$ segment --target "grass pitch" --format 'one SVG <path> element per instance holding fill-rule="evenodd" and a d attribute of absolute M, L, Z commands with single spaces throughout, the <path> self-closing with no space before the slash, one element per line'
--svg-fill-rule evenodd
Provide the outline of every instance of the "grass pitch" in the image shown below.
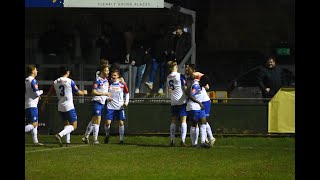
<path fill-rule="evenodd" d="M 82 135 L 71 135 L 71 141 L 72 143 L 70 147 L 64 147 L 60 148 L 56 143 L 52 135 L 39 135 L 39 142 L 46 144 L 40 147 L 32 145 L 32 138 L 30 134 L 25 134 L 25 179 L 35 180 L 40 179 L 140 179 L 295 179 L 295 137 L 219 137 L 214 145 L 211 149 L 187 147 L 180 147 L 180 138 L 176 136 L 176 147 L 169 147 L 170 137 L 148 136 L 125 136 L 125 145 L 118 145 L 119 140 L 119 136 L 111 136 L 108 144 L 103 144 L 103 137 L 99 136 L 100 145 L 84 144 L 81 140 Z M 190 145 L 190 138 L 187 136 L 186 143 Z"/>

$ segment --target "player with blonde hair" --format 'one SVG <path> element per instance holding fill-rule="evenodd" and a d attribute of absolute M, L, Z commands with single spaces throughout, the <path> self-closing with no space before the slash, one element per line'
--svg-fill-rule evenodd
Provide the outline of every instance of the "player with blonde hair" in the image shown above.
<path fill-rule="evenodd" d="M 185 142 L 187 131 L 187 126 L 186 119 L 187 115 L 186 108 L 186 103 L 187 97 L 185 94 L 185 79 L 183 75 L 179 73 L 178 72 L 178 66 L 177 62 L 173 61 L 168 62 L 170 74 L 167 77 L 167 86 L 166 86 L 168 90 L 170 95 L 171 105 L 171 118 L 170 131 L 170 135 L 171 139 L 170 146 L 175 146 L 175 135 L 177 120 L 180 119 L 181 123 L 181 141 L 180 145 L 185 147 L 187 146 Z"/>
<path fill-rule="evenodd" d="M 101 64 L 100 68 L 101 72 L 100 71 L 99 75 L 94 82 L 92 88 L 92 93 L 93 97 L 91 101 L 92 103 L 92 115 L 91 120 L 88 124 L 84 137 L 82 139 L 83 142 L 87 144 L 89 143 L 89 136 L 92 131 L 93 131 L 93 144 L 99 144 L 98 137 L 99 129 L 101 120 L 101 116 L 103 112 L 105 105 L 106 100 L 109 101 L 113 100 L 110 97 L 109 99 L 110 93 L 108 93 L 109 86 L 108 77 L 109 71 L 108 64 Z"/>
<path fill-rule="evenodd" d="M 44 144 L 38 142 L 38 136 L 37 138 L 38 130 L 38 102 L 41 97 L 39 96 L 43 94 L 43 90 L 39 90 L 38 87 L 38 83 L 36 79 L 35 79 L 38 73 L 37 67 L 34 65 L 29 65 L 27 68 L 28 77 L 25 80 L 25 118 L 28 123 L 25 127 L 25 133 L 32 131 L 31 132 L 34 145 L 42 145 Z"/>

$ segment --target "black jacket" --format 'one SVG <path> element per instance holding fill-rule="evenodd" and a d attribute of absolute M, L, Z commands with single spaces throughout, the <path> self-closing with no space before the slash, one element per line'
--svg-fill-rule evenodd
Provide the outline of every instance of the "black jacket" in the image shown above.
<path fill-rule="evenodd" d="M 100 54 L 100 58 L 106 58 L 108 59 L 110 64 L 116 63 L 114 62 L 120 63 L 124 60 L 125 54 L 125 42 L 123 37 L 121 33 L 116 32 L 112 32 L 112 34 L 104 33 L 102 35 L 96 42 L 96 47 L 101 48 Z"/>
<path fill-rule="evenodd" d="M 155 34 L 152 39 L 153 41 L 153 45 L 151 50 L 152 58 L 154 58 L 156 59 L 158 63 L 166 62 L 167 60 L 167 55 L 168 54 L 170 45 L 170 41 L 169 37 L 164 34 Z M 166 55 L 166 51 L 168 53 Z"/>
<path fill-rule="evenodd" d="M 264 66 L 264 67 L 261 68 L 257 78 L 257 82 L 260 88 L 262 93 L 262 97 L 267 98 L 272 98 L 284 84 L 283 79 L 283 69 L 278 66 L 276 66 L 272 69 L 268 68 Z M 266 92 L 265 88 L 270 88 L 270 92 Z"/>
<path fill-rule="evenodd" d="M 178 64 L 180 64 L 183 59 L 189 50 L 190 50 L 191 46 L 191 35 L 189 33 L 183 32 L 181 36 L 174 35 L 171 40 L 172 44 L 172 50 L 175 52 L 175 56 Z"/>
<path fill-rule="evenodd" d="M 139 66 L 144 64 L 148 64 L 151 60 L 151 55 L 150 57 L 149 49 L 146 48 L 142 45 L 138 45 L 140 46 L 134 46 L 132 50 L 131 49 L 130 57 L 130 61 L 135 61 L 135 66 Z"/>

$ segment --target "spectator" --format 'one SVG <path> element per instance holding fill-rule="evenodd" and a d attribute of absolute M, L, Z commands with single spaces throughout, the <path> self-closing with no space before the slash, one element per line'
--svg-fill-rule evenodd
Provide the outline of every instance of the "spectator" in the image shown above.
<path fill-rule="evenodd" d="M 43 34 L 41 36 L 39 40 L 39 47 L 44 56 L 45 62 L 45 63 L 52 64 L 58 64 L 63 62 L 64 61 L 61 57 L 65 52 L 67 42 L 64 34 L 58 30 L 56 22 L 53 22 L 48 25 L 48 30 Z"/>
<path fill-rule="evenodd" d="M 159 66 L 160 75 L 159 79 L 160 81 L 158 93 L 163 93 L 164 86 L 165 82 L 165 76 L 166 64 L 168 60 L 169 40 L 168 35 L 167 37 L 167 32 L 164 25 L 162 23 L 159 28 L 159 32 L 158 33 L 154 35 L 153 40 L 154 41 L 152 51 L 151 49 L 152 62 L 152 66 L 151 71 L 149 75 L 149 81 L 145 82 L 147 86 L 151 89 L 153 89 L 153 84 L 156 77 L 156 74 Z"/>
<path fill-rule="evenodd" d="M 135 93 L 139 93 L 140 92 L 140 88 L 147 63 L 151 60 L 150 51 L 151 47 L 147 37 L 145 27 L 140 27 L 137 31 L 135 40 L 133 42 L 132 49 L 130 54 L 131 64 L 137 68 L 137 71 L 135 79 Z"/>
<path fill-rule="evenodd" d="M 44 64 L 65 64 L 69 61 L 66 57 L 66 52 L 67 42 L 65 34 L 58 30 L 57 23 L 55 22 L 51 22 L 48 26 L 48 30 L 42 34 L 39 40 L 39 49 L 40 49 Z M 54 80 L 56 77 L 56 70 L 51 68 L 47 69 L 45 75 L 44 79 L 49 80 Z"/>
<path fill-rule="evenodd" d="M 187 53 L 190 50 L 191 46 L 191 35 L 183 30 L 183 26 L 181 25 L 177 25 L 173 36 L 172 35 L 171 44 L 171 55 L 174 55 L 178 64 L 179 66 L 180 64 Z"/>
<path fill-rule="evenodd" d="M 123 34 L 125 41 L 125 57 L 124 64 L 126 65 L 130 64 L 130 54 L 132 47 L 132 46 L 135 36 L 133 25 L 127 25 L 124 30 Z M 124 69 L 122 75 L 123 73 L 123 78 L 127 81 L 129 81 L 129 69 Z"/>
<path fill-rule="evenodd" d="M 111 23 L 104 23 L 103 25 L 101 34 L 99 38 L 97 39 L 96 44 L 97 47 L 100 48 L 100 59 L 104 58 L 108 59 L 110 64 L 117 63 L 119 64 L 122 59 L 124 59 L 125 55 L 125 42 L 122 34 L 114 29 Z"/>
<path fill-rule="evenodd" d="M 265 66 L 262 67 L 259 73 L 257 78 L 257 82 L 261 90 L 263 99 L 264 98 L 272 98 L 278 91 L 282 86 L 284 84 L 282 76 L 283 70 L 283 69 L 276 65 L 276 59 L 274 56 L 270 56 L 266 61 Z M 270 100 L 264 100 L 264 102 L 268 102 Z"/>
<path fill-rule="evenodd" d="M 100 48 L 100 59 L 104 58 L 108 59 L 108 55 L 112 54 L 111 53 L 111 26 L 113 26 L 109 23 L 104 23 L 102 27 L 102 31 L 100 36 L 99 37 L 96 41 L 96 47 Z"/>
<path fill-rule="evenodd" d="M 74 25 L 72 29 L 72 32 L 69 38 L 69 49 L 70 57 L 73 61 L 75 63 L 84 62 L 88 63 L 91 50 L 92 50 L 92 46 L 90 42 L 89 37 L 90 35 L 77 25 Z"/>
<path fill-rule="evenodd" d="M 129 63 L 129 55 L 131 51 L 131 49 L 135 36 L 134 32 L 133 27 L 132 25 L 127 25 L 129 26 L 126 26 L 124 31 L 125 47 L 125 51 L 126 49 L 125 55 L 126 53 L 125 63 Z"/>

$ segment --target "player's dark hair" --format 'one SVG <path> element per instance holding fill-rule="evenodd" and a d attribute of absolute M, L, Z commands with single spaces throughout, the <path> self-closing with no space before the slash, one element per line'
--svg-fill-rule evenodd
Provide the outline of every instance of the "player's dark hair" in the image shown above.
<path fill-rule="evenodd" d="M 100 65 L 105 64 L 109 65 L 109 62 L 107 58 L 102 57 L 101 59 L 100 57 Z"/>
<path fill-rule="evenodd" d="M 112 63 L 110 67 L 110 71 L 112 72 L 116 70 L 120 71 L 120 64 L 118 63 Z"/>
<path fill-rule="evenodd" d="M 196 69 L 196 65 L 191 63 L 185 65 L 189 65 L 187 66 L 192 69 L 194 72 Z"/>
<path fill-rule="evenodd" d="M 31 64 L 29 66 L 28 64 L 26 71 L 28 75 L 31 75 L 33 70 L 38 67 L 35 66 L 37 65 Z"/>
<path fill-rule="evenodd" d="M 100 71 L 104 71 L 102 70 L 105 69 L 107 67 L 109 67 L 108 64 L 100 64 Z"/>
<path fill-rule="evenodd" d="M 71 70 L 70 69 L 68 66 L 61 66 L 59 69 L 59 75 L 62 76 L 66 74 L 68 74 L 66 73 Z"/>
<path fill-rule="evenodd" d="M 111 74 L 114 73 L 118 73 L 120 76 L 120 72 L 119 69 L 113 69 L 111 73 Z"/>
<path fill-rule="evenodd" d="M 201 86 L 205 86 L 210 83 L 210 81 L 209 76 L 205 75 L 204 75 L 202 76 L 201 77 L 199 83 Z"/>

